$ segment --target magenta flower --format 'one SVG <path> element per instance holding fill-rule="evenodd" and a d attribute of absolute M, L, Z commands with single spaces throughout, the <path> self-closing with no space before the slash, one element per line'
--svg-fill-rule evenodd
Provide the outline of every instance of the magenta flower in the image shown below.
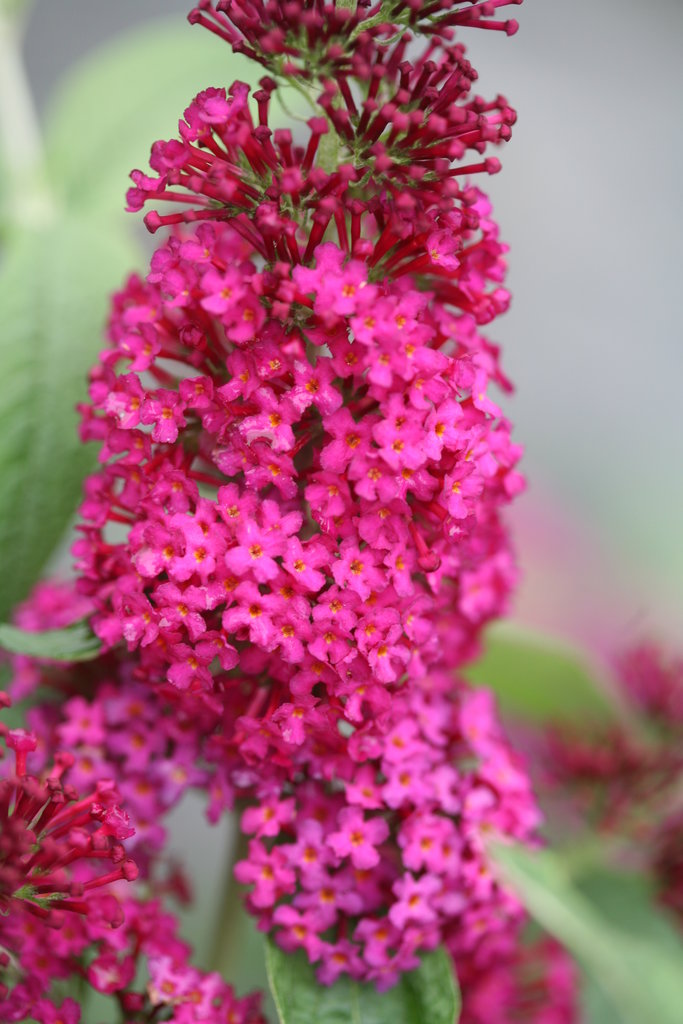
<path fill-rule="evenodd" d="M 45 742 L 62 731 L 74 745 L 74 769 L 82 780 L 112 770 L 130 804 L 136 844 L 149 875 L 164 838 L 164 816 L 190 786 L 208 791 L 210 820 L 237 806 L 250 848 L 234 874 L 248 889 L 247 908 L 285 949 L 304 949 L 324 984 L 344 973 L 387 987 L 441 941 L 462 961 L 494 957 L 487 935 L 514 933 L 522 914 L 516 901 L 492 882 L 483 836 L 491 832 L 528 841 L 539 821 L 524 770 L 511 753 L 485 700 L 471 700 L 456 671 L 477 651 L 483 626 L 503 612 L 516 575 L 501 512 L 522 485 L 515 468 L 521 454 L 489 389 L 508 386 L 483 328 L 506 309 L 504 246 L 474 176 L 500 170 L 486 148 L 507 141 L 516 116 L 502 96 L 489 103 L 471 92 L 475 75 L 454 33 L 465 27 L 515 29 L 494 17 L 500 1 L 454 8 L 450 0 L 383 13 L 293 2 L 286 16 L 258 0 L 239 6 L 202 0 L 191 17 L 272 71 L 251 98 L 245 84 L 203 90 L 186 109 L 175 139 L 154 143 L 150 175 L 133 171 L 129 207 L 149 206 L 148 228 L 169 228 L 143 280 L 133 275 L 112 301 L 108 347 L 91 375 L 90 404 L 83 412 L 82 435 L 100 444 L 100 466 L 87 483 L 76 546 L 78 584 L 103 647 L 106 684 L 86 686 L 77 666 L 71 683 L 94 704 L 36 715 Z M 133 908 L 133 923 L 118 947 L 105 942 L 87 962 L 93 986 L 122 995 L 122 1010 L 191 1020 L 233 1005 L 218 978 L 195 972 L 173 942 L 142 941 Z M 320 84 L 318 109 L 298 138 L 269 124 L 271 98 L 282 73 Z M 141 949 L 149 961 L 150 990 L 134 991 Z M 339 165 L 330 167 L 320 140 L 334 132 Z M 305 23 L 315 60 L 302 45 L 296 22 Z"/>
<path fill-rule="evenodd" d="M 89 901 L 88 894 L 121 879 L 132 880 L 138 875 L 137 867 L 125 854 L 121 842 L 135 834 L 128 817 L 118 805 L 118 795 L 112 783 L 100 781 L 89 796 L 79 799 L 73 787 L 61 782 L 75 761 L 70 754 L 56 755 L 55 767 L 44 780 L 26 774 L 27 756 L 36 749 L 37 741 L 35 735 L 19 730 L 3 730 L 6 746 L 15 752 L 15 776 L 0 780 L 0 821 L 3 833 L 3 845 L 0 863 L 0 906 L 4 914 L 13 914 L 20 904 L 36 917 L 60 924 L 65 910 L 87 915 L 98 905 L 98 900 Z M 111 924 L 121 923 L 120 911 L 114 897 L 99 901 L 99 912 L 109 915 Z M 111 861 L 111 869 L 107 871 L 106 860 Z"/>
<path fill-rule="evenodd" d="M 252 884 L 254 888 L 249 898 L 252 905 L 259 909 L 273 906 L 282 895 L 292 889 L 296 875 L 287 865 L 284 853 L 275 847 L 269 854 L 259 840 L 252 840 L 249 844 L 249 860 L 240 862 L 235 869 L 235 877 L 243 884 Z"/>
<path fill-rule="evenodd" d="M 326 841 L 338 857 L 349 856 L 354 867 L 364 870 L 373 867 L 379 862 L 380 856 L 376 849 L 388 836 L 389 830 L 385 821 L 380 818 L 366 818 L 361 810 L 354 808 L 346 808 L 339 813 L 338 820 L 340 830 L 329 835 Z"/>
<path fill-rule="evenodd" d="M 441 888 L 441 883 L 436 875 L 426 874 L 416 880 L 412 875 L 408 873 L 394 883 L 393 890 L 398 899 L 389 912 L 389 918 L 393 925 L 400 929 L 404 929 L 408 921 L 427 924 L 436 920 L 437 914 L 434 903 L 434 898 Z"/>

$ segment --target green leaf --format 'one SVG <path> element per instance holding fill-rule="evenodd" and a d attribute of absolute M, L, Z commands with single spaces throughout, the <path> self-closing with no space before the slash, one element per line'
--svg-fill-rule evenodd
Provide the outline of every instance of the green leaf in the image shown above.
<path fill-rule="evenodd" d="M 622 1024 L 622 1018 L 615 1006 L 603 993 L 599 986 L 592 976 L 586 976 L 584 971 L 581 981 L 581 1024 Z"/>
<path fill-rule="evenodd" d="M 23 12 L 24 8 L 28 7 L 32 0 L 0 0 L 0 15 L 10 18 L 16 18 Z"/>
<path fill-rule="evenodd" d="M 650 976 L 663 997 L 669 986 L 668 976 L 671 969 L 683 974 L 683 943 L 676 925 L 666 912 L 656 907 L 652 887 L 647 878 L 635 874 L 610 872 L 602 868 L 594 868 L 576 880 L 577 888 L 601 913 L 607 921 L 623 935 L 637 936 L 639 941 L 647 945 L 649 952 L 640 969 L 655 970 Z M 605 1013 L 599 997 L 590 981 L 584 994 L 586 1024 L 609 1024 L 609 1018 Z M 681 987 L 675 992 L 671 991 L 670 999 L 681 999 Z M 650 968 L 646 966 L 652 958 L 658 962 Z"/>
<path fill-rule="evenodd" d="M 314 970 L 303 953 L 287 954 L 269 940 L 266 944 L 266 964 L 270 986 L 277 1009 L 280 1024 L 428 1024 L 456 1024 L 460 1010 L 460 1000 L 451 959 L 442 948 L 424 956 L 419 968 L 402 976 L 398 984 L 384 993 L 378 993 L 374 985 L 357 983 L 344 976 L 331 986 L 323 986 L 316 980 Z"/>
<path fill-rule="evenodd" d="M 101 649 L 100 641 L 93 634 L 87 622 L 81 621 L 65 628 L 38 632 L 27 631 L 6 623 L 0 624 L 0 647 L 15 654 L 23 654 L 38 658 L 69 662 L 91 660 L 98 656 Z"/>
<path fill-rule="evenodd" d="M 265 72 L 259 65 L 233 53 L 229 46 L 204 29 L 188 25 L 185 21 L 161 20 L 144 29 L 122 35 L 90 55 L 71 72 L 60 87 L 47 115 L 46 156 L 53 183 L 62 189 L 68 201 L 78 205 L 95 203 L 100 211 L 122 212 L 131 169 L 146 169 L 153 141 L 177 136 L 178 120 L 197 92 L 210 86 L 229 86 L 236 78 L 254 85 Z"/>
<path fill-rule="evenodd" d="M 614 716 L 615 710 L 605 687 L 588 665 L 581 653 L 554 638 L 502 624 L 489 628 L 484 638 L 484 655 L 464 673 L 471 682 L 486 686 L 494 691 L 504 714 L 536 722 L 602 720 Z"/>
<path fill-rule="evenodd" d="M 578 884 L 573 880 L 561 857 L 548 851 L 532 851 L 522 848 L 497 845 L 492 852 L 504 878 L 516 890 L 532 917 L 572 952 L 584 969 L 588 978 L 587 1005 L 596 1021 L 623 1024 L 680 1024 L 683 1001 L 683 945 L 663 914 L 652 903 L 638 881 L 627 875 L 609 875 L 604 872 L 584 876 Z"/>
<path fill-rule="evenodd" d="M 26 596 L 62 535 L 78 504 L 83 477 L 92 464 L 96 452 L 78 440 L 75 403 L 87 397 L 86 374 L 102 345 L 108 292 L 120 283 L 122 272 L 135 258 L 135 252 L 120 233 L 92 219 L 84 223 L 72 217 L 37 232 L 17 233 L 0 266 L 0 478 L 0 620 L 5 619 L 16 602 Z"/>

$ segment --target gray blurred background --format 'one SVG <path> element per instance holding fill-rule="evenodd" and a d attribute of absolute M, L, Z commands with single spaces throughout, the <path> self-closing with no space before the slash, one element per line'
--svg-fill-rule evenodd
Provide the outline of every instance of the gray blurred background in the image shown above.
<path fill-rule="evenodd" d="M 492 329 L 518 393 L 505 406 L 526 449 L 524 468 L 531 486 L 512 514 L 525 579 L 517 604 L 517 617 L 606 649 L 650 630 L 681 641 L 680 615 L 683 599 L 683 412 L 682 210 L 683 3 L 679 0 L 529 0 L 511 12 L 521 21 L 521 31 L 511 40 L 498 33 L 470 32 L 466 38 L 484 96 L 503 91 L 520 113 L 513 139 L 502 154 L 504 173 L 483 183 L 493 196 L 502 233 L 511 245 L 509 282 L 515 295 L 511 312 Z M 87 52 L 137 24 L 187 12 L 187 0 L 36 0 L 26 38 L 26 59 L 39 106 L 43 109 L 60 75 Z M 202 827 L 200 809 L 193 804 L 180 830 L 199 867 L 202 914 L 210 912 L 217 886 L 211 850 L 188 845 Z M 188 48 L 200 29 L 188 29 Z"/>

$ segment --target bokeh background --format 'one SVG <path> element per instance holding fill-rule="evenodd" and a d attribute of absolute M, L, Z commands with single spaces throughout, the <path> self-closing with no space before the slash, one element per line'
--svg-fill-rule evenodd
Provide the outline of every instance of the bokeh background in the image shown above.
<path fill-rule="evenodd" d="M 524 468 L 531 486 L 511 514 L 524 578 L 514 613 L 520 621 L 584 642 L 603 655 L 645 633 L 680 642 L 680 613 L 683 606 L 683 347 L 680 250 L 683 228 L 681 107 L 683 99 L 683 3 L 679 0 L 528 0 L 516 13 L 522 30 L 511 40 L 498 33 L 470 32 L 467 40 L 484 95 L 504 91 L 521 114 L 511 143 L 503 152 L 503 173 L 487 182 L 505 238 L 511 245 L 509 282 L 515 296 L 510 313 L 491 333 L 504 350 L 504 364 L 518 390 L 505 406 L 526 449 Z M 46 110 L 60 77 L 78 61 L 132 28 L 187 13 L 188 0 L 36 0 L 29 21 L 24 54 L 39 109 Z M 192 855 L 199 900 L 197 921 L 207 920 L 216 904 L 225 832 L 198 843 L 206 834 L 199 802 L 185 806 L 175 831 L 178 853 Z M 202 84 L 227 84 L 236 74 L 227 53 L 224 80 Z M 88 123 L 73 125 L 74 138 L 88 134 Z M 139 112 L 145 115 L 145 82 L 140 82 Z M 187 28 L 188 51 L 201 30 Z M 148 149 L 139 152 L 138 166 L 144 166 Z M 123 206 L 124 178 L 116 186 Z"/>

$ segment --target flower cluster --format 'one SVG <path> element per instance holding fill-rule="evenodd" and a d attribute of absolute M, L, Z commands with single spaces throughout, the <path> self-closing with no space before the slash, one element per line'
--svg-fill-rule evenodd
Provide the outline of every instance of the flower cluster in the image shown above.
<path fill-rule="evenodd" d="M 437 0 L 433 2 L 392 0 L 373 6 L 370 0 L 353 7 L 323 0 L 314 4 L 307 0 L 291 0 L 286 5 L 270 0 L 248 0 L 238 6 L 227 0 L 201 0 L 188 16 L 191 23 L 203 25 L 230 44 L 233 50 L 259 62 L 270 71 L 302 80 L 334 78 L 340 76 L 371 79 L 373 65 L 367 63 L 366 48 L 374 39 L 381 39 L 386 46 L 397 33 L 404 37 L 410 31 L 436 38 L 451 38 L 454 27 L 474 27 L 514 34 L 518 27 L 516 20 L 499 21 L 495 17 L 497 9 L 521 4 L 522 0 L 488 0 L 462 7 L 461 0 Z M 364 66 L 366 70 L 365 77 L 360 71 Z"/>
<path fill-rule="evenodd" d="M 27 916 L 11 915 L 2 938 L 21 943 L 21 956 L 17 958 L 4 954 L 0 965 L 5 979 L 17 982 L 3 997 L 0 1020 L 7 1022 L 31 1019 L 43 1024 L 77 1024 L 81 1020 L 80 1005 L 69 998 L 58 1004 L 47 992 L 52 982 L 77 977 L 92 990 L 117 1001 L 120 1013 L 131 1024 L 149 1024 L 158 1020 L 175 1024 L 265 1024 L 258 995 L 239 999 L 218 974 L 199 971 L 189 963 L 190 948 L 176 934 L 176 921 L 156 899 L 140 900 L 122 899 L 120 903 L 126 926 L 113 931 L 100 926 L 98 922 L 85 924 L 79 919 L 71 921 L 56 932 L 46 931 L 44 923 Z M 149 978 L 143 989 L 139 977 L 142 969 Z"/>
<path fill-rule="evenodd" d="M 556 798 L 560 794 L 566 803 L 603 832 L 632 838 L 638 842 L 638 858 L 653 874 L 661 901 L 671 908 L 683 924 L 683 817 L 680 810 L 680 787 L 683 776 L 683 660 L 666 657 L 655 644 L 643 644 L 623 652 L 615 661 L 616 679 L 624 701 L 637 727 L 621 724 L 580 732 L 570 726 L 550 729 L 544 738 L 542 765 L 546 783 Z"/>
<path fill-rule="evenodd" d="M 99 781 L 92 792 L 81 799 L 69 780 L 73 757 L 68 753 L 58 753 L 49 772 L 40 777 L 27 774 L 27 759 L 37 745 L 36 736 L 21 729 L 0 728 L 7 748 L 14 753 L 14 770 L 0 781 L 0 969 L 19 972 L 19 981 L 9 999 L 17 1005 L 26 1007 L 52 983 L 54 967 L 44 948 L 46 927 L 64 930 L 66 918 L 81 914 L 84 920 L 80 928 L 109 931 L 123 923 L 122 908 L 110 889 L 119 880 L 133 881 L 138 873 L 135 863 L 127 857 L 122 843 L 134 833 L 127 815 L 121 808 L 113 782 Z M 7 998 L 10 986 L 0 980 L 0 995 Z M 24 1014 L 2 1018 L 9 1020 L 23 1019 Z M 9 702 L 3 693 L 2 706 Z"/>
<path fill-rule="evenodd" d="M 156 178 L 134 171 L 129 206 L 173 202 L 179 213 L 147 215 L 147 226 L 176 228 L 154 254 L 146 281 L 133 276 L 114 300 L 108 348 L 91 376 L 91 404 L 83 409 L 83 438 L 99 441 L 102 468 L 88 480 L 77 546 L 80 593 L 93 604 L 92 625 L 109 652 L 126 643 L 138 687 L 149 687 L 151 701 L 201 709 L 184 778 L 209 787 L 212 817 L 239 801 L 252 848 L 236 875 L 252 886 L 247 905 L 285 947 L 303 946 L 326 983 L 342 972 L 388 984 L 416 962 L 416 953 L 444 940 L 463 959 L 482 947 L 481 938 L 516 926 L 520 908 L 490 876 L 483 837 L 489 831 L 529 840 L 538 821 L 528 783 L 499 732 L 487 697 L 470 695 L 454 674 L 477 650 L 482 626 L 503 612 L 516 575 L 500 510 L 523 486 L 508 423 L 488 392 L 492 382 L 507 389 L 495 348 L 479 330 L 507 307 L 504 254 L 486 196 L 460 177 L 497 169 L 497 161 L 463 164 L 463 158 L 507 139 L 515 115 L 501 96 L 491 104 L 469 94 L 476 77 L 461 45 L 450 45 L 452 28 L 494 12 L 496 4 L 442 13 L 423 55 L 409 57 L 407 28 L 435 12 L 398 6 L 376 32 L 364 10 L 350 18 L 315 8 L 309 30 L 315 35 L 321 17 L 329 79 L 318 68 L 320 116 L 312 118 L 305 146 L 267 125 L 274 79 L 262 80 L 255 125 L 246 85 L 204 90 L 186 110 L 178 139 L 154 144 L 151 161 Z M 224 28 L 237 14 L 203 4 L 194 19 Z M 177 749 L 163 730 L 141 746 L 142 765 L 148 745 Z M 326 135 L 337 141 L 339 157 L 330 164 Z"/>
<path fill-rule="evenodd" d="M 92 793 L 81 799 L 71 784 L 65 784 L 63 779 L 73 764 L 73 755 L 64 753 L 56 755 L 54 767 L 44 779 L 26 775 L 26 756 L 36 748 L 36 737 L 22 729 L 3 730 L 6 745 L 15 754 L 15 773 L 0 782 L 0 822 L 2 826 L 2 861 L 0 865 L 0 907 L 5 914 L 18 901 L 23 901 L 30 912 L 56 926 L 63 918 L 62 910 L 88 914 L 93 907 L 84 894 L 122 878 L 132 881 L 137 875 L 137 867 L 125 855 L 121 842 L 133 834 L 128 816 L 119 805 L 119 797 L 112 782 L 99 781 Z M 101 873 L 90 870 L 102 860 L 111 862 L 112 870 Z M 118 917 L 116 907 L 106 910 L 113 923 Z"/>
<path fill-rule="evenodd" d="M 329 698 L 348 698 L 349 679 L 365 690 L 364 704 L 383 699 L 389 684 L 420 675 L 439 657 L 434 621 L 447 609 L 452 621 L 450 640 L 464 661 L 482 624 L 501 612 L 514 575 L 497 510 L 521 485 L 513 467 L 520 453 L 485 388 L 495 371 L 495 356 L 480 343 L 471 317 L 456 317 L 418 291 L 371 284 L 361 261 L 347 261 L 331 243 L 317 248 L 315 268 L 295 268 L 291 290 L 301 309 L 290 327 L 266 315 L 258 299 L 266 287 L 265 276 L 244 260 L 236 272 L 240 243 L 232 232 L 204 228 L 189 243 L 174 239 L 155 255 L 150 283 L 133 280 L 117 299 L 111 333 L 115 343 L 94 375 L 84 435 L 101 439 L 103 457 L 115 456 L 89 483 L 79 555 L 82 586 L 96 604 L 95 629 L 109 646 L 125 639 L 152 675 L 185 690 L 213 690 L 215 659 L 226 676 L 235 667 L 245 640 L 251 646 L 239 669 L 254 677 L 285 675 L 291 694 L 310 692 L 318 677 L 312 668 L 324 666 Z M 107 542 L 111 523 L 131 524 L 124 543 Z"/>
<path fill-rule="evenodd" d="M 520 906 L 499 885 L 487 863 L 485 843 L 489 833 L 527 840 L 539 820 L 525 773 L 500 734 L 490 696 L 458 686 L 447 672 L 434 673 L 420 690 L 393 697 L 390 711 L 379 722 L 338 741 L 333 756 L 320 741 L 317 753 L 297 757 L 295 765 L 302 777 L 280 783 L 262 771 L 263 758 L 272 757 L 266 736 L 251 748 L 253 786 L 258 797 L 242 815 L 242 831 L 252 836 L 247 859 L 237 864 L 236 877 L 250 887 L 247 906 L 285 949 L 303 948 L 319 969 L 320 980 L 329 984 L 343 971 L 385 986 L 394 982 L 400 972 L 417 967 L 416 952 L 445 942 L 459 964 L 493 957 L 521 915 Z"/>
<path fill-rule="evenodd" d="M 461 1024 L 534 1024 L 575 1024 L 581 1019 L 579 1003 L 580 984 L 577 970 L 568 954 L 555 942 L 545 937 L 527 945 L 519 935 L 514 937 L 506 954 L 500 955 L 494 964 L 487 963 L 484 969 L 477 969 L 461 978 L 466 994 L 461 1019 Z"/>
<path fill-rule="evenodd" d="M 78 1024 L 81 1008 L 72 998 L 56 1003 L 52 984 L 77 976 L 98 993 L 115 997 L 130 1024 L 161 1020 L 184 1024 L 263 1024 L 258 996 L 237 1000 L 232 989 L 217 975 L 200 972 L 189 963 L 190 948 L 176 937 L 176 920 L 163 907 L 158 897 L 169 891 L 184 895 L 182 878 L 173 876 L 163 882 L 150 876 L 151 857 L 160 847 L 159 820 L 152 820 L 145 831 L 143 781 L 148 786 L 146 814 L 160 816 L 186 784 L 198 781 L 191 769 L 182 781 L 181 743 L 174 748 L 172 760 L 161 762 L 166 788 L 151 775 L 139 775 L 140 708 L 149 716 L 151 693 L 140 696 L 136 713 L 125 668 L 120 675 L 121 690 L 105 682 L 88 700 L 75 696 L 62 705 L 40 705 L 28 713 L 38 726 L 36 733 L 0 726 L 0 732 L 15 761 L 3 761 L 0 800 L 0 1021 L 38 1020 L 39 1024 Z M 17 617 L 49 627 L 63 614 L 80 610 L 81 601 L 71 587 L 43 584 Z M 104 744 L 104 712 L 111 715 L 112 729 L 107 730 L 107 759 L 91 770 L 85 768 L 96 733 Z M 144 899 L 130 897 L 125 885 L 138 877 L 138 865 L 126 855 L 134 847 L 151 895 Z M 62 682 L 53 665 L 33 663 L 30 668 L 41 684 L 54 687 Z M 33 768 L 65 739 L 72 750 L 54 755 L 54 765 L 36 774 L 27 773 L 27 759 Z M 123 795 L 130 796 L 136 828 L 143 825 L 143 835 L 137 834 L 107 774 L 114 775 Z M 87 690 L 89 669 L 84 666 L 67 667 L 73 683 Z M 19 690 L 24 684 L 27 658 L 15 658 Z M 138 991 L 140 968 L 143 964 L 150 977 L 145 991 Z M 7 695 L 0 693 L 0 706 L 9 706 Z M 130 714 L 125 738 L 123 719 Z"/>
<path fill-rule="evenodd" d="M 78 595 L 45 586 L 18 615 L 27 629 L 88 617 L 104 648 L 95 662 L 70 666 L 18 659 L 12 692 L 21 697 L 43 686 L 62 696 L 29 712 L 43 766 L 57 747 L 69 748 L 69 781 L 86 791 L 113 776 L 136 831 L 131 842 L 149 898 L 124 900 L 125 927 L 112 934 L 80 920 L 58 943 L 44 972 L 25 955 L 39 1021 L 47 980 L 79 970 L 96 990 L 113 995 L 130 1021 L 261 1021 L 257 1000 L 238 1001 L 222 979 L 194 970 L 159 902 L 164 817 L 190 786 L 208 792 L 210 819 L 236 807 L 249 852 L 235 867 L 251 913 L 285 950 L 303 949 L 326 985 L 343 973 L 387 987 L 439 943 L 450 949 L 466 990 L 484 992 L 486 971 L 507 963 L 511 980 L 523 909 L 496 879 L 486 851 L 489 836 L 534 843 L 539 817 L 524 768 L 502 734 L 490 694 L 469 689 L 458 672 L 478 651 L 483 626 L 504 612 L 516 575 L 501 512 L 524 484 L 515 467 L 521 454 L 490 387 L 510 388 L 483 328 L 507 308 L 504 250 L 486 197 L 469 178 L 500 169 L 486 150 L 507 140 L 516 116 L 502 95 L 489 102 L 471 92 L 477 76 L 454 32 L 468 26 L 514 31 L 516 23 L 495 20 L 501 0 L 463 6 L 447 0 L 360 6 L 269 2 L 200 3 L 190 17 L 264 65 L 268 74 L 252 97 L 244 84 L 203 90 L 187 108 L 176 138 L 152 146 L 152 176 L 134 170 L 128 208 L 152 207 L 147 226 L 172 229 L 154 253 L 147 278 L 132 276 L 113 300 L 108 346 L 90 376 L 90 403 L 82 408 L 82 437 L 100 445 L 100 468 L 87 480 L 75 547 Z M 269 125 L 271 99 L 282 78 L 295 78 L 316 108 L 303 141 Z M 471 1000 L 473 1024 L 486 1000 Z M 139 991 L 140 967 L 150 976 L 146 991 Z M 102 879 L 116 886 L 124 866 Z M 11 928 L 24 928 L 24 916 L 11 915 Z"/>

